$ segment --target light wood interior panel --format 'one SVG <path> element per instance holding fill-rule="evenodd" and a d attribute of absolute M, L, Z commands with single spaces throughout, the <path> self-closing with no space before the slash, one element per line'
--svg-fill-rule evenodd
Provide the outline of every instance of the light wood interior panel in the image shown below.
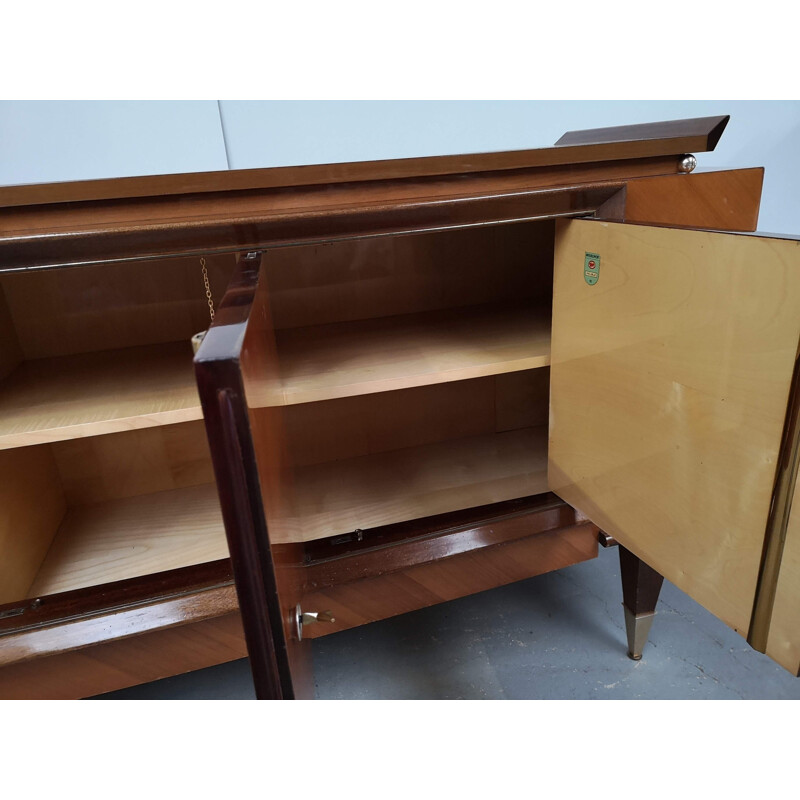
<path fill-rule="evenodd" d="M 259 411 L 257 428 L 264 451 L 268 435 L 272 438 L 268 451 L 273 454 L 268 525 L 273 542 L 308 541 L 352 531 L 538 493 L 545 491 L 547 395 L 547 369 L 504 375 Z"/>
<path fill-rule="evenodd" d="M 544 368 L 468 380 L 287 407 L 283 418 L 292 464 L 297 467 L 479 435 L 547 424 L 549 395 L 548 370 Z"/>
<path fill-rule="evenodd" d="M 48 447 L 31 447 L 12 451 L 0 452 L 0 604 L 12 602 L 25 596 L 46 554 L 66 510 L 66 503 L 53 457 Z"/>
<path fill-rule="evenodd" d="M 800 243 L 767 238 L 575 220 L 557 225 L 552 350 L 549 482 L 551 489 L 732 627 L 745 634 L 748 629 L 800 328 Z M 587 251 L 600 255 L 599 281 L 591 287 L 584 280 L 584 261 Z"/>
<path fill-rule="evenodd" d="M 193 371 L 191 346 L 187 340 L 168 344 L 154 345 L 24 362 L 0 384 L 0 449 L 62 440 L 200 419 L 202 414 Z"/>
<path fill-rule="evenodd" d="M 384 237 L 271 250 L 265 256 L 263 277 L 267 282 L 275 329 L 282 329 L 400 315 L 433 310 L 524 299 L 549 303 L 552 281 L 553 221 L 530 223 L 403 236 Z"/>
<path fill-rule="evenodd" d="M 289 330 L 277 333 L 278 380 L 267 389 L 267 404 L 288 405 L 393 390 L 546 366 L 549 362 L 550 338 L 549 308 L 515 304 L 498 306 L 481 306 Z"/>
<path fill-rule="evenodd" d="M 295 515 L 285 521 L 284 531 L 290 541 L 308 541 L 344 533 L 540 493 L 547 491 L 547 429 L 543 427 L 488 434 L 424 445 L 298 468 L 294 472 L 294 484 L 290 489 Z"/>
<path fill-rule="evenodd" d="M 195 598 L 180 598 L 176 601 L 163 603 L 163 627 L 133 636 L 111 638 L 113 633 L 135 630 L 141 625 L 142 609 L 127 609 L 113 616 L 81 620 L 72 624 L 84 630 L 90 627 L 98 644 L 62 652 L 48 657 L 36 658 L 0 668 L 0 699 L 77 699 L 211 666 L 247 656 L 239 611 L 213 617 L 189 624 L 174 624 L 188 616 L 182 605 L 186 605 Z M 71 625 L 64 625 L 40 633 L 45 648 L 49 639 L 55 636 L 69 637 Z"/>
<path fill-rule="evenodd" d="M 764 172 L 763 168 L 754 168 L 668 175 L 631 180 L 626 183 L 624 203 L 618 205 L 613 198 L 598 210 L 596 216 L 602 219 L 684 227 L 737 231 L 755 231 L 757 224 Z"/>
<path fill-rule="evenodd" d="M 209 315 L 198 257 L 150 261 L 115 263 L 2 275 L 1 280 L 25 360 L 37 359 L 167 342 L 186 341 L 195 333 L 208 327 Z M 235 264 L 234 255 L 207 257 L 207 267 L 213 296 L 218 300 L 222 298 Z"/>
<path fill-rule="evenodd" d="M 229 557 L 216 488 L 213 483 L 185 488 L 70 508 L 30 589 L 31 596 L 60 592 Z"/>
<path fill-rule="evenodd" d="M 2 498 L 2 526 L 0 530 L 0 602 L 10 602 L 39 594 L 70 590 L 227 557 L 227 549 L 203 422 L 190 423 L 23 448 L 0 451 L 0 491 Z"/>
<path fill-rule="evenodd" d="M 185 423 L 54 443 L 51 447 L 69 506 L 82 505 L 212 483 L 214 475 L 203 421 Z"/>
<path fill-rule="evenodd" d="M 770 623 L 766 652 L 769 656 L 795 675 L 800 674 L 800 496 L 798 492 L 799 480 L 794 495 L 778 577 L 777 590 Z"/>

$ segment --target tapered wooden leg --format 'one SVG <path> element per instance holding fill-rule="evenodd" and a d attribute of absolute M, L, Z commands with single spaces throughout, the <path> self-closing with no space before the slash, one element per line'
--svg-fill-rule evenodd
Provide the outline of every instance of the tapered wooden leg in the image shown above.
<path fill-rule="evenodd" d="M 623 602 L 628 643 L 628 656 L 635 660 L 641 659 L 643 649 L 648 637 L 655 613 L 655 609 L 663 582 L 663 577 L 633 554 L 620 545 L 619 550 L 623 595 Z"/>

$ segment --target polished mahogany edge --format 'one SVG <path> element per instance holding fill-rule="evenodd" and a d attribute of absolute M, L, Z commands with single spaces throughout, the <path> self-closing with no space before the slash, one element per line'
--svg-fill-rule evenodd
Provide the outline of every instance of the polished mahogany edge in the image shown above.
<path fill-rule="evenodd" d="M 35 659 L 45 658 L 126 639 L 136 638 L 146 634 L 213 620 L 238 613 L 234 585 L 227 585 L 169 597 L 149 603 L 116 608 L 99 615 L 80 616 L 53 624 L 9 633 L 0 638 L 0 668 Z"/>
<path fill-rule="evenodd" d="M 37 269 L 178 256 L 219 254 L 301 244 L 310 244 L 347 239 L 428 232 L 458 228 L 512 223 L 559 216 L 576 216 L 593 213 L 623 186 L 621 180 L 516 191 L 491 196 L 435 198 L 424 198 L 364 206 L 351 206 L 271 213 L 266 209 L 263 216 L 229 220 L 209 219 L 203 221 L 73 232 L 68 235 L 43 235 L 0 237 L 0 273 Z"/>
<path fill-rule="evenodd" d="M 121 610 L 232 585 L 233 581 L 232 567 L 228 559 L 219 560 L 95 586 L 8 603 L 0 606 L 0 649 L 3 636 L 109 613 Z M 237 610 L 234 605 L 229 611 Z"/>
<path fill-rule="evenodd" d="M 259 253 L 255 258 L 240 258 L 231 286 L 195 358 L 196 375 L 233 569 L 256 692 L 259 699 L 295 699 L 287 644 L 283 629 L 275 570 L 270 549 L 246 401 L 239 365 L 247 322 L 255 295 L 261 258 Z"/>
<path fill-rule="evenodd" d="M 714 150 L 729 117 L 712 117 L 566 133 L 553 147 L 477 154 L 434 156 L 386 160 L 226 171 L 134 177 L 0 187 L 0 207 L 18 206 L 259 189 L 323 184 L 402 179 L 407 177 L 434 176 L 618 160 L 633 157 L 653 157 Z M 619 139 L 608 138 L 614 130 Z"/>
<path fill-rule="evenodd" d="M 372 538 L 365 532 L 361 550 L 345 552 L 337 556 L 326 555 L 314 559 L 315 549 L 307 547 L 308 558 L 305 577 L 307 592 L 339 584 L 371 578 L 521 539 L 539 535 L 556 530 L 574 527 L 578 524 L 591 525 L 577 522 L 575 510 L 552 494 L 480 508 L 478 513 L 459 512 L 386 527 L 397 529 L 386 531 L 383 541 L 374 541 L 382 535 Z M 326 554 L 336 546 L 329 545 L 316 549 L 316 555 Z M 416 525 L 417 535 L 410 533 Z M 406 540 L 398 539 L 403 534 Z"/>
<path fill-rule="evenodd" d="M 686 152 L 714 151 L 730 119 L 729 115 L 707 117 L 610 127 L 566 132 L 556 143 L 555 147 L 595 146 L 605 144 L 651 140 L 665 142 L 675 139 L 697 138 L 701 143 L 699 147 L 687 147 Z"/>

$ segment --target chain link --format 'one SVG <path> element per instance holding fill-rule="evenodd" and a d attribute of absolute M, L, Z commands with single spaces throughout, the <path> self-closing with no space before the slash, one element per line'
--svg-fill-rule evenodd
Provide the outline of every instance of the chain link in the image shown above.
<path fill-rule="evenodd" d="M 211 322 L 213 323 L 215 314 L 213 299 L 210 287 L 208 273 L 205 258 L 200 257 L 200 262 L 204 284 Z"/>

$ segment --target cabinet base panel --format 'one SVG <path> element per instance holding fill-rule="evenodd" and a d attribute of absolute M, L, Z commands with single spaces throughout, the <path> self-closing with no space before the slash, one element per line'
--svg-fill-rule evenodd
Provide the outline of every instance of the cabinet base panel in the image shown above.
<path fill-rule="evenodd" d="M 246 657 L 247 653 L 239 613 L 235 612 L 187 625 L 159 630 L 129 638 L 7 666 L 0 670 L 0 699 L 77 699 L 120 689 Z"/>
<path fill-rule="evenodd" d="M 346 583 L 339 583 L 305 595 L 302 604 L 304 609 L 333 611 L 334 623 L 309 627 L 303 636 L 314 638 L 423 608 L 508 584 L 595 558 L 598 552 L 597 529 L 593 524 L 583 523 L 526 538 L 495 545 L 373 577 Z"/>

